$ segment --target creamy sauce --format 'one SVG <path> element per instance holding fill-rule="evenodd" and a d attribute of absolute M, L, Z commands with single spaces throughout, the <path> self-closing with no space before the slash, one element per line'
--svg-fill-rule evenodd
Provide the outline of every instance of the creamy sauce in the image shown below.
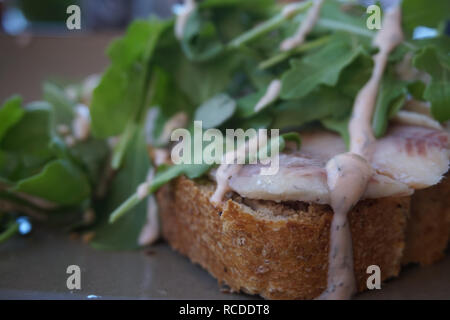
<path fill-rule="evenodd" d="M 173 131 L 179 128 L 184 128 L 186 125 L 188 121 L 188 115 L 184 112 L 180 112 L 176 114 L 168 121 L 167 121 L 164 127 L 161 135 L 159 139 L 158 140 L 159 144 L 165 144 L 169 142 L 170 140 L 171 135 Z"/>
<path fill-rule="evenodd" d="M 181 13 L 177 16 L 175 24 L 175 35 L 178 40 L 180 40 L 183 38 L 185 27 L 188 21 L 190 16 L 196 8 L 196 1 L 194 0 L 186 0 L 184 4 L 184 7 Z"/>
<path fill-rule="evenodd" d="M 348 213 L 362 197 L 374 170 L 369 163 L 372 156 L 375 139 L 371 125 L 372 117 L 381 80 L 391 51 L 404 40 L 401 28 L 401 9 L 397 7 L 386 13 L 382 28 L 375 38 L 374 44 L 379 48 L 379 52 L 374 58 L 375 64 L 371 79 L 361 90 L 356 98 L 351 121 L 349 125 L 350 141 L 350 152 L 339 155 L 330 160 L 327 166 L 328 185 L 330 190 L 331 206 L 334 212 L 330 233 L 329 265 L 328 274 L 328 283 L 326 291 L 318 299 L 349 299 L 357 291 L 353 265 L 353 253 L 351 233 L 348 218 Z"/>
<path fill-rule="evenodd" d="M 166 149 L 160 148 L 156 148 L 151 151 L 153 160 L 155 166 L 158 167 L 166 163 L 170 163 L 170 154 L 168 150 Z"/>
<path fill-rule="evenodd" d="M 439 122 L 423 114 L 415 112 L 402 110 L 398 112 L 396 116 L 393 119 L 394 122 L 396 122 L 404 124 L 415 125 L 419 126 L 426 127 L 438 130 L 443 130 L 443 128 Z"/>
<path fill-rule="evenodd" d="M 143 200 L 144 199 L 148 196 L 149 192 L 150 185 L 148 182 L 144 182 L 137 187 L 136 194 L 139 200 Z"/>
<path fill-rule="evenodd" d="M 328 285 L 327 289 L 318 299 L 349 299 L 352 295 L 356 293 L 356 282 L 353 270 L 353 252 L 350 225 L 349 221 L 347 217 L 349 211 L 362 197 L 367 187 L 368 182 L 372 174 L 372 170 L 370 164 L 362 157 L 353 153 L 347 153 L 336 156 L 327 163 L 327 180 L 330 191 L 331 203 L 334 212 L 330 232 L 329 262 L 328 273 Z"/>
<path fill-rule="evenodd" d="M 268 141 L 261 136 L 263 133 L 259 131 L 260 135 L 257 135 L 252 138 L 246 143 L 238 147 L 237 151 L 232 151 L 224 155 L 224 158 L 222 159 L 222 163 L 217 170 L 216 175 L 216 180 L 217 186 L 215 191 L 213 195 L 211 196 L 210 201 L 212 204 L 217 205 L 221 203 L 224 196 L 227 192 L 231 190 L 229 185 L 229 181 L 232 176 L 240 171 L 243 165 L 235 164 L 231 164 L 236 160 L 244 157 L 249 147 L 259 141 L 260 143 L 259 148 L 264 148 Z"/>
<path fill-rule="evenodd" d="M 72 124 L 73 136 L 78 141 L 84 141 L 88 139 L 90 135 L 91 125 L 90 113 L 89 109 L 86 105 L 80 104 L 76 106 L 75 113 L 75 117 Z"/>
<path fill-rule="evenodd" d="M 220 204 L 223 198 L 227 192 L 231 190 L 229 184 L 229 179 L 241 169 L 243 165 L 231 164 L 221 164 L 217 170 L 216 175 L 216 180 L 217 186 L 215 191 L 213 195 L 211 196 L 210 201 L 212 204 L 216 205 Z"/>
<path fill-rule="evenodd" d="M 374 45 L 379 48 L 379 52 L 374 58 L 375 66 L 371 77 L 369 81 L 361 90 L 356 98 L 352 118 L 349 125 L 351 152 L 364 156 L 369 156 L 371 151 L 369 149 L 375 139 L 371 125 L 372 117 L 375 106 L 380 83 L 386 66 L 390 52 L 399 44 L 403 41 L 403 34 L 401 28 L 401 12 L 400 8 L 395 8 L 385 14 L 385 19 L 383 23 L 383 27 L 375 38 Z"/>
<path fill-rule="evenodd" d="M 138 240 L 138 244 L 141 246 L 151 245 L 152 244 L 159 239 L 160 235 L 160 220 L 158 214 L 158 209 L 155 197 L 153 196 L 149 196 L 147 202 L 147 221 L 140 233 Z M 147 183 L 151 182 L 154 177 L 154 169 L 150 169 L 147 179 Z"/>
<path fill-rule="evenodd" d="M 297 32 L 294 36 L 283 41 L 280 47 L 281 51 L 288 51 L 293 49 L 303 44 L 307 36 L 312 30 L 320 16 L 320 11 L 323 4 L 324 0 L 315 0 L 312 7 L 308 11 L 306 18 L 301 24 Z"/>
<path fill-rule="evenodd" d="M 258 102 L 254 109 L 255 113 L 260 111 L 277 100 L 280 94 L 282 85 L 281 80 L 277 79 L 271 82 L 265 94 Z"/>
<path fill-rule="evenodd" d="M 410 99 L 406 101 L 404 107 L 403 105 L 403 110 L 411 111 L 417 113 L 422 114 L 430 118 L 432 118 L 431 111 L 431 107 L 429 102 L 426 102 L 413 99 Z"/>

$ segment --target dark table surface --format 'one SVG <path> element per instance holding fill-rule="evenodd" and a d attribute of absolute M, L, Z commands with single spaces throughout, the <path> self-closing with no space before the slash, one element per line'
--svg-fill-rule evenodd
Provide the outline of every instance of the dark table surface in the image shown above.
<path fill-rule="evenodd" d="M 38 228 L 28 237 L 15 239 L 0 246 L 0 299 L 84 299 L 91 295 L 107 298 L 160 299 L 248 299 L 252 297 L 221 292 L 216 281 L 205 271 L 170 249 L 167 244 L 161 243 L 148 250 L 125 252 L 106 252 L 96 251 L 78 241 L 70 239 L 67 235 L 43 228 Z M 0 36 L 0 101 L 15 93 L 22 93 L 28 102 L 39 98 L 43 80 L 56 77 L 62 79 L 80 79 L 91 74 L 101 72 L 108 63 L 103 53 L 106 46 L 115 35 L 105 34 L 66 37 L 39 37 L 16 39 Z M 359 295 L 357 299 L 450 299 L 450 256 L 443 261 L 433 266 L 424 268 L 408 267 L 402 272 L 402 276 L 383 285 L 383 290 Z M 66 270 L 69 265 L 78 265 L 81 269 L 81 290 L 69 291 L 66 286 L 67 275 Z"/>
<path fill-rule="evenodd" d="M 92 295 L 105 299 L 200 299 L 204 300 L 221 299 L 250 299 L 255 297 L 221 292 L 216 280 L 200 267 L 191 263 L 188 259 L 171 250 L 168 245 L 162 242 L 146 250 L 123 252 L 114 252 L 96 251 L 78 240 L 70 239 L 67 235 L 43 228 L 39 228 L 28 237 L 17 238 L 0 246 L 0 299 L 86 299 Z M 382 290 L 361 294 L 356 299 L 450 299 L 450 256 L 443 261 L 433 266 L 423 268 L 411 266 L 403 270 L 401 277 L 390 281 L 382 285 Z M 68 276 L 66 270 L 69 265 L 78 265 L 81 270 L 81 290 L 68 290 L 66 284 Z"/>

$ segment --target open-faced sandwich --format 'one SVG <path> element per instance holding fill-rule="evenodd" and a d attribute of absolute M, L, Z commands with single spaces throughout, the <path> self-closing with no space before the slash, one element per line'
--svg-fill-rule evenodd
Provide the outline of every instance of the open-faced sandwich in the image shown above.
<path fill-rule="evenodd" d="M 69 119 L 76 135 L 98 143 L 108 138 L 112 145 L 111 165 L 91 183 L 94 190 L 110 190 L 100 206 L 91 201 L 83 206 L 113 213 L 91 233 L 91 243 L 98 248 L 123 247 L 121 241 L 137 246 L 151 244 L 162 235 L 173 248 L 208 270 L 219 281 L 232 289 L 273 299 L 347 299 L 368 288 L 368 279 L 374 269 L 380 271 L 380 281 L 398 276 L 403 265 L 414 263 L 429 265 L 443 257 L 450 237 L 450 182 L 446 177 L 449 165 L 450 139 L 448 125 L 450 118 L 450 42 L 443 30 L 450 8 L 448 1 L 403 0 L 382 11 L 376 6 L 368 9 L 350 1 L 322 0 L 294 2 L 284 5 L 268 0 L 190 0 L 176 8 L 177 18 L 165 21 L 154 18 L 133 23 L 125 36 L 110 47 L 111 65 L 102 77 L 92 96 L 85 99 L 91 120 L 83 122 L 83 111 Z M 55 202 L 55 197 L 49 199 L 22 182 L 15 191 Z M 66 134 L 66 144 L 82 145 L 82 138 L 69 141 L 72 135 Z M 67 204 L 74 205 L 91 195 L 83 195 Z"/>

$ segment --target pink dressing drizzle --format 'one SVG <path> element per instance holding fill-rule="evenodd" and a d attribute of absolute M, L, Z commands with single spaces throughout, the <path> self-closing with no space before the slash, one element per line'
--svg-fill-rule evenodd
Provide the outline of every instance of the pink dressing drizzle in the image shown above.
<path fill-rule="evenodd" d="M 290 38 L 283 41 L 280 47 L 281 51 L 288 51 L 293 49 L 303 44 L 307 36 L 312 30 L 320 16 L 320 11 L 324 1 L 322 0 L 315 0 L 312 7 L 308 11 L 306 18 L 301 24 L 296 34 Z"/>
<path fill-rule="evenodd" d="M 375 139 L 371 125 L 372 117 L 381 80 L 391 51 L 403 41 L 403 33 L 401 27 L 401 9 L 397 7 L 386 13 L 382 28 L 375 38 L 374 45 L 379 48 L 379 53 L 374 56 L 375 66 L 370 80 L 361 90 L 356 98 L 349 126 L 350 138 L 350 152 L 338 155 L 330 160 L 327 165 L 328 184 L 330 191 L 331 203 L 334 213 L 330 233 L 329 265 L 328 270 L 328 282 L 327 289 L 317 299 L 349 299 L 357 290 L 353 264 L 353 253 L 351 233 L 348 217 L 348 213 L 362 197 L 374 170 L 369 163 L 372 156 Z"/>

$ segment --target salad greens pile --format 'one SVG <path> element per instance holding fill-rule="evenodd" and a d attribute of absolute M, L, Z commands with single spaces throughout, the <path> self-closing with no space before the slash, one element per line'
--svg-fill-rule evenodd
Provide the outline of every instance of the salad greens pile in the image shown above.
<path fill-rule="evenodd" d="M 107 53 L 111 62 L 88 102 L 80 94 L 72 95 L 63 87 L 49 82 L 44 85 L 43 101 L 23 106 L 21 97 L 11 97 L 0 108 L 0 207 L 0 232 L 11 236 L 17 213 L 26 214 L 33 219 L 61 223 L 69 230 L 95 233 L 90 244 L 99 249 L 127 249 L 140 247 L 137 240 L 146 220 L 146 204 L 134 193 L 153 165 L 148 149 L 169 148 L 170 142 L 164 135 L 165 124 L 182 111 L 189 119 L 187 129 L 193 130 L 193 120 L 203 120 L 204 129 L 263 128 L 276 128 L 285 133 L 311 126 L 321 126 L 339 133 L 348 141 L 347 126 L 355 97 L 372 73 L 374 48 L 371 44 L 376 31 L 366 27 L 366 9 L 349 1 L 327 0 L 322 7 L 319 20 L 304 44 L 290 51 L 280 51 L 280 42 L 294 34 L 310 8 L 311 1 L 300 2 L 290 14 L 285 14 L 281 5 L 271 0 L 203 0 L 189 17 L 181 40 L 174 33 L 175 19 L 161 20 L 155 17 L 133 22 L 124 36 L 111 44 Z M 430 103 L 432 116 L 441 123 L 450 120 L 450 40 L 443 32 L 450 10 L 449 1 L 403 0 L 402 7 L 405 41 L 392 53 L 379 93 L 372 126 L 377 137 L 384 136 L 389 121 L 410 97 Z M 158 166 L 148 192 L 153 193 L 174 178 L 183 175 L 193 178 L 201 177 L 210 169 L 210 165 L 164 165 Z M 76 116 L 76 107 L 82 103 L 89 105 L 92 134 L 86 139 L 71 141 L 63 128 L 70 128 Z M 277 100 L 255 112 L 255 106 L 275 79 L 281 81 L 281 92 Z M 413 32 L 418 26 L 438 29 L 438 35 L 434 38 L 416 39 Z M 413 76 L 405 77 L 399 69 L 401 63 L 414 71 Z M 282 148 L 285 140 L 298 140 L 298 136 L 287 134 L 280 137 Z"/>

